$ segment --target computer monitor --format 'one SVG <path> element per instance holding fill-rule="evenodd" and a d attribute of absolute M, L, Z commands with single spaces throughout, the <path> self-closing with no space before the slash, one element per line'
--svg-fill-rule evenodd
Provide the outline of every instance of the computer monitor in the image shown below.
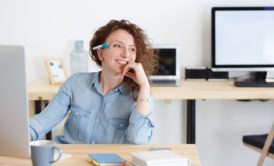
<path fill-rule="evenodd" d="M 261 79 L 266 76 L 265 71 L 274 70 L 274 7 L 213 7 L 212 10 L 212 68 L 216 70 L 234 70 L 257 71 L 255 72 L 264 71 L 256 76 L 262 76 Z"/>
<path fill-rule="evenodd" d="M 28 108 L 26 74 L 25 61 L 24 48 L 21 46 L 16 46 L 0 45 L 0 75 L 1 79 L 0 84 L 0 145 L 0 156 L 7 156 L 20 157 L 25 158 L 30 157 L 30 153 L 28 125 Z"/>

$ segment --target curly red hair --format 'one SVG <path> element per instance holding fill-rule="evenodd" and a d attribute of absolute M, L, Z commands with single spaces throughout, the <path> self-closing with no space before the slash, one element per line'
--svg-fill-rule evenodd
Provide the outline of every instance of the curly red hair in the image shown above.
<path fill-rule="evenodd" d="M 145 33 L 140 27 L 135 24 L 131 23 L 127 20 L 110 20 L 106 25 L 99 28 L 95 33 L 93 37 L 90 42 L 90 54 L 91 58 L 95 61 L 97 65 L 101 67 L 102 65 L 96 50 L 92 50 L 93 47 L 101 44 L 105 42 L 108 36 L 113 32 L 117 30 L 121 29 L 126 31 L 133 36 L 134 40 L 134 43 L 136 47 L 136 62 L 137 62 L 141 63 L 147 76 L 151 74 L 155 71 L 158 61 L 158 56 L 156 56 L 151 48 L 151 45 L 146 34 Z M 123 82 L 125 86 L 125 90 L 127 94 L 132 94 L 135 100 L 137 96 L 139 91 L 139 86 L 131 79 L 126 77 Z"/>

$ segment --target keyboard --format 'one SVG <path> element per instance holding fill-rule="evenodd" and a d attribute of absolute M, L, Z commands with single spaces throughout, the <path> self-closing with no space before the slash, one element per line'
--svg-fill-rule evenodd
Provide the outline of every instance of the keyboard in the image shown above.
<path fill-rule="evenodd" d="M 178 81 L 174 80 L 151 80 L 152 86 L 154 85 L 158 86 L 156 85 L 170 86 L 178 86 Z"/>
<path fill-rule="evenodd" d="M 274 87 L 274 82 L 258 81 L 235 81 L 234 84 L 236 87 Z"/>

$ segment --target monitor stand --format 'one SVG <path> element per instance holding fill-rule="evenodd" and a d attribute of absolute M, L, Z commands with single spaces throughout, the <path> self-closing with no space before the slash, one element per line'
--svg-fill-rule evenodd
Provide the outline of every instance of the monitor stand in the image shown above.
<path fill-rule="evenodd" d="M 271 79 L 271 74 L 266 72 L 253 72 L 250 78 L 243 80 L 236 80 L 234 83 L 235 86 L 238 87 L 274 87 L 274 80 L 272 77 Z"/>

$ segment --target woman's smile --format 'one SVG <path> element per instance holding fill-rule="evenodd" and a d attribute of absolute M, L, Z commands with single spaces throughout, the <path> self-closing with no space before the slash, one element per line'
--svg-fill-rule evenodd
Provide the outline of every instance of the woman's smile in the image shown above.
<path fill-rule="evenodd" d="M 119 60 L 115 60 L 120 64 L 125 65 L 129 63 L 129 60 L 117 59 Z"/>

